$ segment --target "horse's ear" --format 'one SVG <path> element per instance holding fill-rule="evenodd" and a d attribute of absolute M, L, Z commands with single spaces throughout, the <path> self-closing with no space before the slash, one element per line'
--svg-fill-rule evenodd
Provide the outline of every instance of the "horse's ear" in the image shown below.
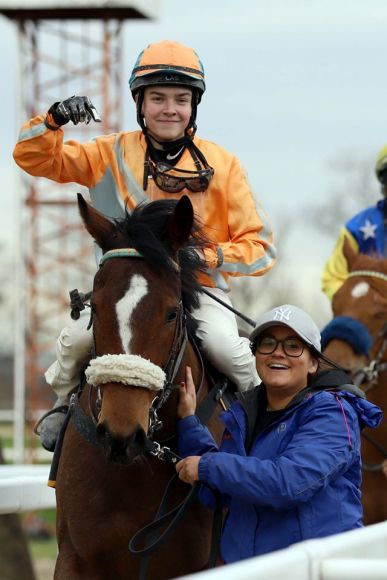
<path fill-rule="evenodd" d="M 78 193 L 77 195 L 79 210 L 81 216 L 87 230 L 94 239 L 100 248 L 105 251 L 112 249 L 113 245 L 116 246 L 117 230 L 114 224 L 109 220 L 100 212 L 94 208 L 84 199 L 82 195 Z"/>
<path fill-rule="evenodd" d="M 351 245 L 351 244 L 349 240 L 345 235 L 343 245 L 343 254 L 347 262 L 348 270 L 349 271 L 351 271 L 353 265 L 357 257 L 357 254 Z"/>
<path fill-rule="evenodd" d="M 169 218 L 167 226 L 168 237 L 168 241 L 172 251 L 178 251 L 185 243 L 189 238 L 191 234 L 194 220 L 194 213 L 191 201 L 188 197 L 189 196 L 183 195 L 176 205 L 174 211 Z"/>

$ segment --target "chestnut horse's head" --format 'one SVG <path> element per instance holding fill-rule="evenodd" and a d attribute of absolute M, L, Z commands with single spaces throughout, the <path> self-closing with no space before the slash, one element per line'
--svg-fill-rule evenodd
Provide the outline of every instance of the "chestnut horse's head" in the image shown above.
<path fill-rule="evenodd" d="M 322 339 L 325 344 L 323 353 L 353 374 L 360 369 L 364 367 L 380 348 L 386 332 L 387 316 L 387 258 L 357 254 L 351 247 L 346 239 L 343 248 L 348 267 L 348 277 L 339 290 L 335 293 L 332 303 L 334 318 L 322 332 Z"/>
<path fill-rule="evenodd" d="M 97 436 L 109 459 L 128 464 L 144 452 L 148 434 L 150 413 L 155 401 L 164 403 L 166 385 L 175 371 L 173 363 L 184 340 L 185 332 L 185 313 L 198 306 L 199 285 L 196 280 L 196 274 L 204 265 L 195 249 L 201 249 L 205 241 L 199 236 L 190 199 L 184 195 L 179 201 L 161 200 L 139 206 L 123 220 L 112 222 L 87 203 L 82 196 L 78 195 L 79 209 L 86 228 L 103 252 L 100 268 L 95 277 L 91 302 L 95 355 L 86 372 L 88 383 L 98 388 L 101 396 L 101 406 L 97 428 Z M 164 406 L 176 409 L 175 393 Z"/>

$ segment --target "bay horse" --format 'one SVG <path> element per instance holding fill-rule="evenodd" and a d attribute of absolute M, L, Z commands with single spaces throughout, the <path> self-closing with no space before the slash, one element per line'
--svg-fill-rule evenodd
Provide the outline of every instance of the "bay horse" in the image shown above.
<path fill-rule="evenodd" d="M 205 399 L 211 385 L 204 371 L 199 351 L 186 332 L 192 309 L 198 306 L 199 288 L 197 272 L 205 267 L 199 252 L 205 242 L 201 237 L 189 198 L 185 195 L 178 201 L 160 200 L 138 207 L 123 220 L 110 221 L 78 195 L 79 210 L 86 228 L 103 252 L 100 268 L 95 276 L 90 304 L 95 353 L 86 372 L 87 381 L 80 395 L 73 395 L 70 405 L 71 414 L 64 434 L 56 479 L 58 556 L 54 576 L 56 580 L 131 580 L 144 576 L 139 558 L 129 553 L 128 544 L 135 533 L 153 520 L 167 486 L 175 472 L 174 462 L 164 461 L 160 450 L 174 448 L 176 431 L 177 386 L 185 377 L 186 365 L 191 366 L 197 390 L 198 404 Z M 147 573 L 152 580 L 163 580 L 205 569 L 209 557 L 212 513 L 195 501 L 168 540 L 151 557 Z M 170 500 L 171 508 L 182 502 L 191 488 L 177 479 Z M 208 425 L 218 441 L 221 429 L 217 414 L 222 410 L 218 406 Z"/>
<path fill-rule="evenodd" d="M 357 254 L 345 240 L 344 253 L 348 267 L 348 277 L 340 288 L 333 296 L 332 307 L 334 317 L 322 332 L 323 353 L 347 370 L 353 378 L 354 383 L 365 391 L 368 399 L 386 412 L 387 408 L 387 258 Z M 387 520 L 387 480 L 382 471 L 382 463 L 387 457 L 387 425 L 384 419 L 380 426 L 371 433 L 365 428 L 362 439 L 363 477 L 362 492 L 365 525 Z"/>

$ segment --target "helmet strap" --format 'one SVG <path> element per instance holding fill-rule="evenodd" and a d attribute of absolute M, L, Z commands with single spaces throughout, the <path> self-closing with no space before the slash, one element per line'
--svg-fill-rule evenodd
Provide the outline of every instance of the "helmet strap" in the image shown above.
<path fill-rule="evenodd" d="M 137 93 L 136 107 L 137 115 L 137 121 L 144 135 L 148 134 L 147 133 L 147 128 L 145 122 L 144 116 L 142 112 L 142 108 L 144 99 L 144 90 L 142 87 Z"/>

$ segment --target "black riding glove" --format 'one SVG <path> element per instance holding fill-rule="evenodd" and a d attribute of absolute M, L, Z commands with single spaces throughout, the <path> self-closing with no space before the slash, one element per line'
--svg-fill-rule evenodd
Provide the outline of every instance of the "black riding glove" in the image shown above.
<path fill-rule="evenodd" d="M 73 96 L 63 101 L 55 103 L 51 106 L 48 112 L 51 114 L 53 119 L 57 125 L 61 126 L 67 124 L 70 120 L 75 125 L 84 122 L 88 125 L 92 118 L 96 122 L 101 122 L 101 117 L 88 96 Z"/>

